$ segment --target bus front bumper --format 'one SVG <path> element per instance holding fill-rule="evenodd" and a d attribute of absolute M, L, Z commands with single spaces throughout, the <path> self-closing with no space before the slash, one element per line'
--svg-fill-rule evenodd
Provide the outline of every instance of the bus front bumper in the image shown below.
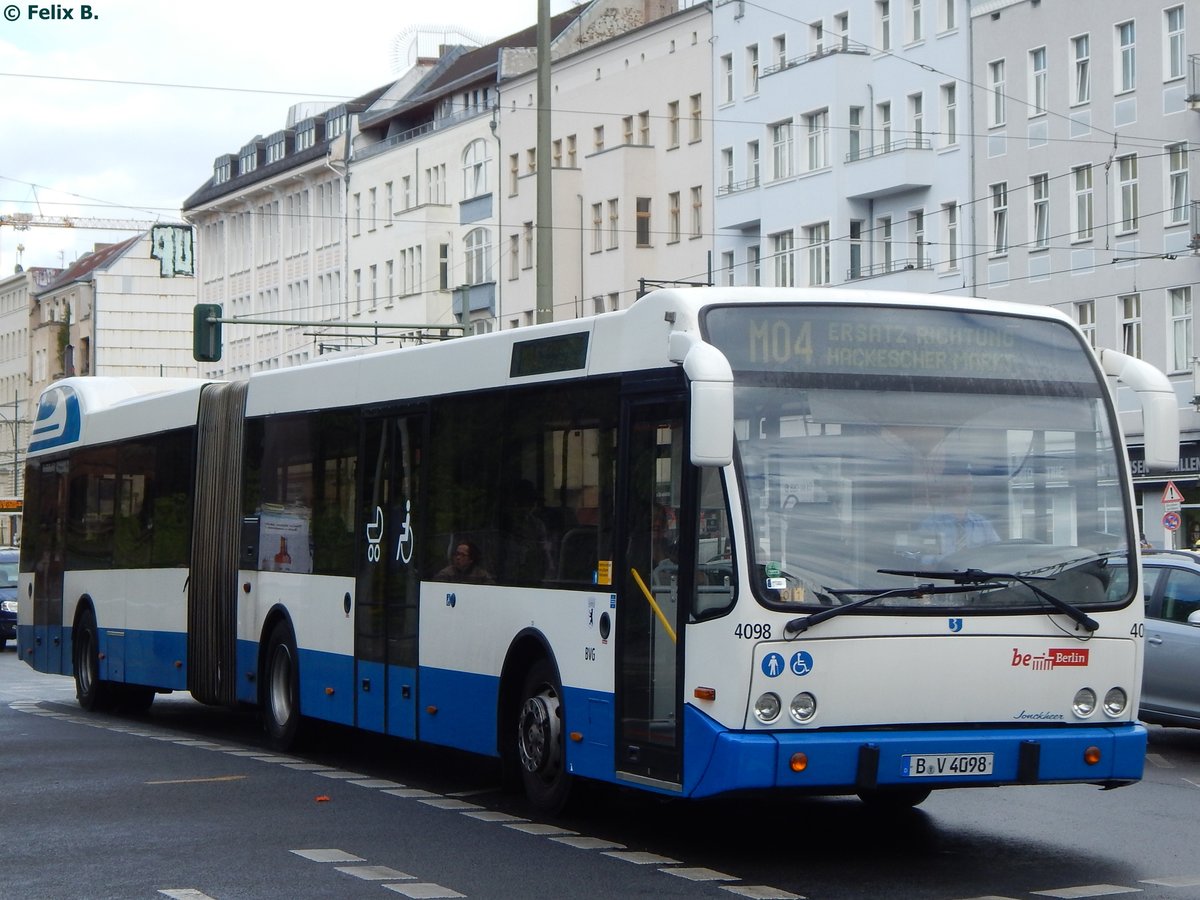
<path fill-rule="evenodd" d="M 891 787 L 937 788 L 1023 784 L 1085 783 L 1113 787 L 1138 781 L 1142 777 L 1147 741 L 1146 728 L 1133 722 L 1110 725 L 1018 728 L 986 727 L 968 729 L 747 732 L 727 730 L 689 706 L 685 793 L 698 797 L 730 792 L 770 789 L 795 789 L 821 794 L 853 793 Z"/>

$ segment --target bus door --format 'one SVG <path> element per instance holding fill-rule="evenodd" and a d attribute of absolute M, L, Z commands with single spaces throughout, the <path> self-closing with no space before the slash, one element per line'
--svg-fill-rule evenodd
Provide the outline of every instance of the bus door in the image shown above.
<path fill-rule="evenodd" d="M 619 585 L 616 621 L 616 713 L 617 717 L 616 768 L 619 779 L 677 789 L 682 780 L 682 704 L 679 690 L 683 636 L 680 598 L 689 594 L 694 553 L 679 531 L 691 517 L 682 516 L 685 457 L 683 402 L 658 402 L 627 403 L 623 428 L 621 509 L 625 538 L 615 584 Z"/>
<path fill-rule="evenodd" d="M 416 542 L 420 538 L 418 490 L 426 416 L 415 413 L 406 415 L 369 416 L 364 420 L 359 520 L 359 530 L 355 617 L 356 699 L 356 725 L 364 728 L 408 738 L 416 737 L 417 622 L 419 578 Z"/>
<path fill-rule="evenodd" d="M 39 672 L 66 673 L 71 670 L 64 667 L 63 643 L 64 639 L 63 616 L 68 464 L 65 459 L 30 467 L 29 472 L 36 480 L 36 496 L 24 520 L 32 525 L 24 537 L 26 544 L 33 543 L 33 548 L 25 547 L 22 552 L 32 551 L 33 589 L 33 667 Z"/>

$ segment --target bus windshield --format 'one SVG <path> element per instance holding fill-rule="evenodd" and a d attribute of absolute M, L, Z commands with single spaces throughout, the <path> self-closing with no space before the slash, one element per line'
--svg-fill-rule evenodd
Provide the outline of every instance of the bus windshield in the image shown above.
<path fill-rule="evenodd" d="M 1045 611 L 1042 590 L 1080 609 L 1129 602 L 1112 572 L 1130 541 L 1120 454 L 1106 387 L 1079 336 L 1064 323 L 1035 318 L 922 307 L 829 304 L 779 307 L 716 306 L 703 319 L 707 339 L 724 352 L 734 370 L 736 433 L 741 484 L 750 532 L 747 561 L 760 602 L 791 607 L 836 606 L 881 593 L 865 610 L 985 608 L 991 611 Z M 1021 577 L 979 579 L 969 590 L 909 591 L 966 569 Z"/>

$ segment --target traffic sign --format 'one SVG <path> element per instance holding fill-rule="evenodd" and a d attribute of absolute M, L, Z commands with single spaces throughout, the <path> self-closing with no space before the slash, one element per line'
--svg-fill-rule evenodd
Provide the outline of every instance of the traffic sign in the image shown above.
<path fill-rule="evenodd" d="M 1180 527 L 1181 521 L 1180 516 L 1178 512 L 1168 512 L 1163 515 L 1162 522 L 1163 526 L 1169 531 L 1175 532 Z"/>
<path fill-rule="evenodd" d="M 1182 503 L 1184 499 L 1182 492 L 1178 488 L 1173 481 L 1168 481 L 1163 493 L 1162 498 L 1162 504 L 1175 504 Z"/>

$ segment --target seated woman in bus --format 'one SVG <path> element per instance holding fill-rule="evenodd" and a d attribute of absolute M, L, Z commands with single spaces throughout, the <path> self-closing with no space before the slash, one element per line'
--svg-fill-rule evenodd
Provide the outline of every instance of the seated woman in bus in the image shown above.
<path fill-rule="evenodd" d="M 967 473 L 956 473 L 943 476 L 939 484 L 940 496 L 936 503 L 937 509 L 918 526 L 918 534 L 922 539 L 923 550 L 921 557 L 922 563 L 927 565 L 958 550 L 998 542 L 1000 538 L 989 520 L 969 507 L 972 490 L 972 476 Z"/>
<path fill-rule="evenodd" d="M 441 570 L 434 576 L 434 580 L 470 583 L 493 583 L 493 576 L 480 565 L 480 552 L 477 546 L 471 542 L 463 541 L 456 543 L 450 557 L 450 564 Z"/>

